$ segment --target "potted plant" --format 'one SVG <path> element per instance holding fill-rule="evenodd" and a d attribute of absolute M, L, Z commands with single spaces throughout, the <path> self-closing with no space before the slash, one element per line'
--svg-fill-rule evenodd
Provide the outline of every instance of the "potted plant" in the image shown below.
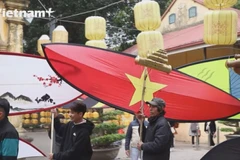
<path fill-rule="evenodd" d="M 240 137 L 240 127 L 239 122 L 240 120 L 230 120 L 226 121 L 220 121 L 218 122 L 224 125 L 229 126 L 227 127 L 226 127 L 219 129 L 223 132 L 230 132 L 230 134 L 225 135 L 225 136 L 227 140 L 230 139 Z"/>
<path fill-rule="evenodd" d="M 98 116 L 94 118 L 87 118 L 96 124 L 91 137 L 91 141 L 93 149 L 93 155 L 91 160 L 97 160 L 101 159 L 108 160 L 112 160 L 116 158 L 121 147 L 121 140 L 125 138 L 125 134 L 119 134 L 119 131 L 126 127 L 125 126 L 120 124 L 120 118 L 122 114 L 123 116 L 123 112 L 121 111 L 116 110 L 107 112 L 104 113 L 102 109 L 101 108 L 98 112 L 99 116 Z"/>

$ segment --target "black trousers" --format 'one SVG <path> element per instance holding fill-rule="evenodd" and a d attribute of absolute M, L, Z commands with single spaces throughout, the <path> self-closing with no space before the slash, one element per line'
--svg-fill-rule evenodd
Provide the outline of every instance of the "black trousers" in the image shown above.
<path fill-rule="evenodd" d="M 210 146 L 214 146 L 215 144 L 213 140 L 213 135 L 214 134 L 210 133 Z"/>
<path fill-rule="evenodd" d="M 192 143 L 194 146 L 195 142 L 194 141 L 195 137 L 196 136 L 192 136 Z"/>

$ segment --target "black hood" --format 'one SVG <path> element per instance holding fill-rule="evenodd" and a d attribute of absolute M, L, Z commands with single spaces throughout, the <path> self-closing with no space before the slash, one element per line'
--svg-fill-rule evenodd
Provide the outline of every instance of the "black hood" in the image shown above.
<path fill-rule="evenodd" d="M 95 126 L 94 123 L 93 123 L 90 121 L 86 119 L 83 120 L 86 120 L 86 123 L 82 123 L 78 125 L 74 125 L 77 126 L 82 127 L 87 129 L 89 131 L 90 135 L 92 134 L 92 130 L 93 130 Z"/>

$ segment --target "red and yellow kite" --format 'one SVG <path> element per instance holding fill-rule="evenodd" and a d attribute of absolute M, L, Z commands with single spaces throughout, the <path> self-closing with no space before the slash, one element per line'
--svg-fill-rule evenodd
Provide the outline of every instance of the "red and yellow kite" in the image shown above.
<path fill-rule="evenodd" d="M 125 54 L 102 49 L 78 45 L 62 44 L 48 44 L 43 46 L 46 57 L 50 65 L 56 73 L 72 86 L 81 92 L 101 102 L 113 107 L 130 112 L 138 111 L 140 107 L 143 84 L 144 72 L 143 74 L 144 67 L 139 65 L 135 64 L 134 60 L 135 56 Z M 206 121 L 225 118 L 239 113 L 240 109 L 240 103 L 237 99 L 218 89 L 201 81 L 177 71 L 173 71 L 169 74 L 164 73 L 153 69 L 148 69 L 148 75 L 146 81 L 146 93 L 144 99 L 146 101 L 150 100 L 154 97 L 160 97 L 166 101 L 166 117 L 170 119 L 181 121 Z M 147 106 L 145 103 L 144 109 L 147 116 L 150 114 Z"/>

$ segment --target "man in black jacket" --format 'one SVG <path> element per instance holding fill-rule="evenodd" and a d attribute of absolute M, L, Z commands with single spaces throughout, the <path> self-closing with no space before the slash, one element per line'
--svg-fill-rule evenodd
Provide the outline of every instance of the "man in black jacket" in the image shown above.
<path fill-rule="evenodd" d="M 70 114 L 71 121 L 66 124 L 64 124 L 60 123 L 59 118 L 57 118 L 58 114 L 57 114 L 56 110 L 51 111 L 53 112 L 55 116 L 54 123 L 54 127 L 57 134 L 62 137 L 62 142 L 60 148 L 60 152 L 58 153 L 50 154 L 49 159 L 52 160 L 52 159 L 57 160 L 90 160 L 92 155 L 92 149 L 90 140 L 90 136 L 94 127 L 93 123 L 87 120 L 83 119 L 83 117 L 86 111 L 86 106 L 83 102 L 79 101 L 75 101 L 71 103 L 70 111 L 71 109 Z"/>
<path fill-rule="evenodd" d="M 0 160 L 17 160 L 18 153 L 19 147 L 19 137 L 18 133 L 12 124 L 9 122 L 8 117 L 9 112 L 10 108 L 10 104 L 9 103 L 6 99 L 0 98 Z"/>
<path fill-rule="evenodd" d="M 140 142 L 138 145 L 139 149 L 143 150 L 143 160 L 169 160 L 170 158 L 170 154 L 171 140 L 173 135 L 171 131 L 170 126 L 167 120 L 164 118 L 165 112 L 164 107 L 165 109 L 165 101 L 160 98 L 153 98 L 152 101 L 147 102 L 150 108 L 150 113 L 149 124 L 147 129 L 144 143 Z"/>
<path fill-rule="evenodd" d="M 206 121 L 204 127 L 204 131 L 208 133 L 209 134 L 210 142 L 210 146 L 214 146 L 215 144 L 213 139 L 216 135 L 215 136 L 216 130 L 216 126 L 215 121 L 210 121 L 209 125 Z"/>

